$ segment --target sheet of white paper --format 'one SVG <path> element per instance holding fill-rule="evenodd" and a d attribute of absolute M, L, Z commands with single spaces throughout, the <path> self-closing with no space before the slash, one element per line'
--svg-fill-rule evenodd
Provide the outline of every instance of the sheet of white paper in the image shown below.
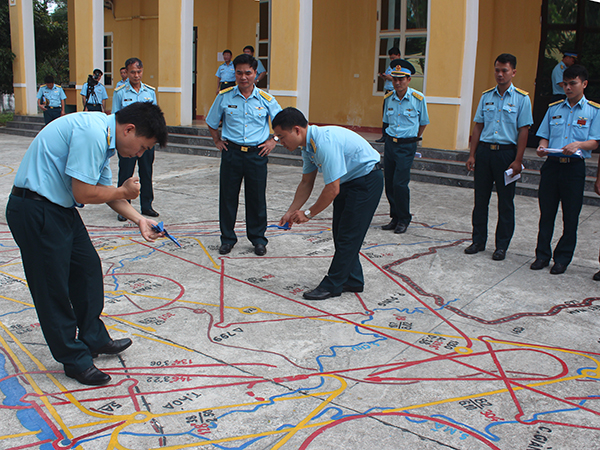
<path fill-rule="evenodd" d="M 562 149 L 547 148 L 543 148 L 543 150 L 547 151 L 549 153 L 553 156 L 560 156 L 569 157 L 568 155 L 564 155 Z M 576 157 L 583 158 L 582 152 L 578 149 L 571 157 Z"/>
<path fill-rule="evenodd" d="M 520 173 L 516 175 L 513 176 L 513 170 L 509 168 L 505 171 L 504 176 L 505 185 L 507 185 L 521 178 L 521 174 Z M 522 164 L 522 169 L 523 171 L 524 167 Z"/>

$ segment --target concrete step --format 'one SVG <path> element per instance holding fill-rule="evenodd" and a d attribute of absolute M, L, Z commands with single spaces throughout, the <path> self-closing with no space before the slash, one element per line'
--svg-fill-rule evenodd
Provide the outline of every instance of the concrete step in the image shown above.
<path fill-rule="evenodd" d="M 16 128 L 9 126 L 10 122 L 4 127 L 0 127 L 0 133 L 5 134 L 18 135 L 28 137 L 35 137 L 38 133 L 38 131 L 28 129 L 24 129 Z"/>
<path fill-rule="evenodd" d="M 12 120 L 14 121 L 7 122 L 7 127 L 15 128 L 19 129 L 30 130 L 38 132 L 44 127 L 44 123 L 31 122 L 23 121 L 18 121 Z"/>
<path fill-rule="evenodd" d="M 13 121 L 18 122 L 37 123 L 44 124 L 44 120 L 43 115 L 28 116 L 20 115 L 16 115 L 16 113 L 13 117 Z"/>

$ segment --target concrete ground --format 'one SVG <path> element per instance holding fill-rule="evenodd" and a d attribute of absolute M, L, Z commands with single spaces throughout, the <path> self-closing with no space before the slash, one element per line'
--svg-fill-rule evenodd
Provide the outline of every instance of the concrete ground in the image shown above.
<path fill-rule="evenodd" d="M 170 233 L 180 240 L 182 249 L 166 239 L 147 244 L 130 224 L 121 224 L 106 205 L 88 205 L 80 211 L 105 268 L 105 321 L 113 338 L 131 337 L 135 344 L 119 356 L 99 356 L 95 364 L 114 378 L 107 387 L 86 387 L 68 378 L 48 353 L 26 285 L 17 247 L 11 239 L 2 208 L 0 215 L 0 387 L 1 395 L 0 448 L 161 449 L 201 448 L 206 449 L 596 449 L 600 448 L 600 283 L 591 280 L 598 267 L 600 208 L 583 206 L 576 257 L 563 276 L 531 271 L 537 231 L 538 209 L 536 198 L 516 197 L 517 228 L 505 261 L 492 261 L 496 201 L 490 206 L 491 239 L 485 252 L 467 256 L 462 251 L 470 243 L 472 190 L 411 182 L 413 222 L 404 236 L 380 230 L 387 221 L 387 201 L 383 198 L 361 251 L 366 280 L 365 291 L 319 302 L 304 301 L 301 293 L 316 286 L 326 272 L 333 252 L 330 208 L 306 224 L 287 231 L 268 228 L 268 256 L 257 257 L 245 236 L 243 200 L 238 215 L 239 242 L 226 258 L 218 255 L 218 159 L 158 152 L 155 165 L 155 206 Z M 300 176 L 300 168 L 270 165 L 267 196 L 269 225 L 276 224 L 290 203 Z M 5 135 L 1 136 L 0 190 L 7 198 L 15 173 L 31 139 Z M 116 160 L 111 163 L 116 180 Z"/>

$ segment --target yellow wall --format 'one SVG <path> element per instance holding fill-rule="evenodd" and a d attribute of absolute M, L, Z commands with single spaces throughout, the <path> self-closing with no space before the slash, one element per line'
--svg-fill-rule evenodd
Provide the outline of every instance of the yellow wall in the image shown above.
<path fill-rule="evenodd" d="M 181 41 L 181 2 L 172 0 L 159 0 L 158 45 L 158 85 L 166 87 L 181 87 L 181 53 L 180 49 Z M 172 92 L 157 93 L 157 100 L 163 111 L 168 125 L 176 126 L 181 124 L 181 93 Z"/>
<path fill-rule="evenodd" d="M 485 90 L 496 85 L 494 77 L 494 61 L 500 53 L 511 53 L 517 57 L 517 73 L 513 81 L 514 85 L 529 92 L 532 103 L 534 94 L 541 30 L 540 17 L 542 0 L 487 0 L 479 3 L 479 22 L 477 56 L 473 102 L 473 117 L 481 94 Z"/>
<path fill-rule="evenodd" d="M 24 39 L 22 27 L 23 19 L 22 14 L 21 5 L 9 6 L 11 38 L 11 47 L 12 51 L 16 56 L 12 63 L 13 71 L 13 83 L 20 83 L 25 84 L 25 58 L 23 57 L 24 51 Z M 26 87 L 14 87 L 15 101 L 15 110 L 16 114 L 27 114 Z"/>
<path fill-rule="evenodd" d="M 272 26 L 270 62 L 270 89 L 295 91 L 297 87 L 298 59 L 299 27 L 299 0 L 279 0 L 272 2 L 272 9 L 271 20 L 273 24 L 283 24 L 283 26 Z M 278 98 L 278 101 L 288 101 L 294 104 L 289 104 L 285 106 L 295 106 L 296 98 Z"/>
<path fill-rule="evenodd" d="M 354 1 L 342 0 L 313 0 L 313 38 L 311 72 L 310 121 L 316 123 L 343 124 L 358 126 L 381 127 L 383 96 L 373 96 L 373 84 L 376 42 L 377 0 Z"/>

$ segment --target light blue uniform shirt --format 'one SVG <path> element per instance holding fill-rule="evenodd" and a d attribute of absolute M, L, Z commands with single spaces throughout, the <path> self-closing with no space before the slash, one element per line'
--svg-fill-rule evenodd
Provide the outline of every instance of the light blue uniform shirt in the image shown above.
<path fill-rule="evenodd" d="M 99 184 L 109 186 L 112 182 L 112 175 L 108 159 L 115 154 L 115 116 L 88 112 L 80 112 L 61 117 L 46 125 L 33 140 L 22 160 L 14 181 L 15 187 L 26 188 L 43 196 L 52 202 L 66 208 L 75 206 L 76 202 L 72 192 L 72 177 L 91 185 Z"/>
<path fill-rule="evenodd" d="M 138 93 L 130 84 L 128 80 L 123 86 L 114 90 L 112 109 L 111 113 L 115 113 L 129 105 L 136 102 L 149 102 L 157 105 L 155 89 L 143 83 L 142 82 Z"/>
<path fill-rule="evenodd" d="M 563 88 L 557 84 L 563 82 L 563 74 L 567 67 L 561 60 L 554 68 L 552 72 L 552 93 L 556 95 L 556 94 L 561 95 L 565 95 Z"/>
<path fill-rule="evenodd" d="M 259 59 L 257 59 L 258 64 L 257 69 L 257 76 L 266 71 L 265 67 Z"/>
<path fill-rule="evenodd" d="M 225 62 L 219 66 L 215 75 L 220 79 L 220 82 L 235 82 L 235 69 L 233 63 L 234 62 L 230 62 L 228 66 Z"/>
<path fill-rule="evenodd" d="M 102 101 L 108 99 L 107 92 L 103 84 L 98 83 L 94 88 L 94 93 L 90 94 L 88 104 L 102 104 Z M 83 97 L 87 97 L 88 82 L 86 82 L 83 86 L 80 93 Z"/>
<path fill-rule="evenodd" d="M 373 169 L 376 163 L 380 162 L 380 155 L 366 140 L 356 133 L 343 127 L 333 126 L 319 126 L 310 125 L 307 129 L 307 138 L 306 147 L 302 148 L 303 168 L 303 174 L 311 173 L 316 169 L 323 174 L 325 185 L 339 179 L 341 184 L 369 174 Z"/>
<path fill-rule="evenodd" d="M 244 146 L 256 146 L 263 143 L 268 139 L 270 130 L 268 119 L 276 116 L 282 109 L 276 99 L 258 88 L 254 87 L 251 95 L 247 99 L 239 92 L 239 86 L 225 89 L 218 94 L 206 117 L 206 124 L 211 128 L 216 130 L 221 120 L 223 121 L 222 134 L 222 139 Z"/>
<path fill-rule="evenodd" d="M 115 88 L 117 88 L 121 86 L 122 85 L 126 84 L 128 80 L 122 80 L 118 81 Z"/>
<path fill-rule="evenodd" d="M 559 149 L 572 142 L 577 141 L 595 140 L 600 141 L 600 105 L 590 102 L 583 96 L 579 102 L 572 108 L 567 99 L 550 105 L 546 114 L 537 132 L 537 136 L 549 140 L 548 148 Z M 584 158 L 591 158 L 591 151 L 580 149 Z"/>
<path fill-rule="evenodd" d="M 390 91 L 394 89 L 392 81 L 385 79 L 383 88 L 385 92 L 386 91 Z M 391 75 L 392 70 L 394 70 L 389 65 L 385 72 L 385 75 Z"/>
<path fill-rule="evenodd" d="M 476 111 L 474 122 L 485 124 L 481 133 L 480 140 L 487 143 L 507 145 L 512 144 L 517 145 L 518 129 L 524 126 L 529 126 L 533 124 L 533 121 L 530 98 L 524 91 L 519 91 L 512 83 L 503 96 L 500 96 L 497 86 L 483 93 Z"/>
<path fill-rule="evenodd" d="M 429 124 L 429 120 L 426 102 L 424 95 L 418 91 L 408 87 L 406 92 L 401 100 L 395 91 L 389 93 L 385 100 L 383 122 L 390 124 L 386 129 L 386 133 L 392 137 L 399 138 L 413 138 L 418 136 L 419 127 Z"/>
<path fill-rule="evenodd" d="M 37 94 L 37 99 L 41 99 L 43 104 L 47 102 L 47 106 L 54 107 L 61 107 L 61 100 L 66 100 L 66 95 L 63 90 L 59 85 L 54 84 L 52 89 L 49 89 L 46 85 L 42 85 L 39 90 Z"/>

